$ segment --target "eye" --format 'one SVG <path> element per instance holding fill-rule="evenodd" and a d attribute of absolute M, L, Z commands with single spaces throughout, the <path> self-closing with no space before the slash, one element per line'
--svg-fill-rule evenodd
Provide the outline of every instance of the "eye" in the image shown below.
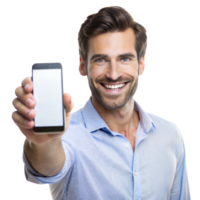
<path fill-rule="evenodd" d="M 125 57 L 120 60 L 125 61 L 129 61 L 130 59 L 131 58 Z"/>
<path fill-rule="evenodd" d="M 105 61 L 105 59 L 104 58 L 101 58 L 94 60 L 99 63 L 101 63 Z"/>
<path fill-rule="evenodd" d="M 100 59 L 96 59 L 95 62 L 101 63 L 106 62 L 105 58 L 98 58 Z M 131 60 L 129 57 L 125 57 L 121 59 L 121 61 L 126 62 Z"/>

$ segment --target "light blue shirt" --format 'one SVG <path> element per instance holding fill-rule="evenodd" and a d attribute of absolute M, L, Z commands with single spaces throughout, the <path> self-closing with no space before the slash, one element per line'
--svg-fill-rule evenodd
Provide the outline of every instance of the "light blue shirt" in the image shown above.
<path fill-rule="evenodd" d="M 140 120 L 136 134 L 135 147 L 134 153 L 128 140 L 122 135 L 116 132 L 111 131 L 107 125 L 95 109 L 89 99 L 84 108 L 72 114 L 70 124 L 66 132 L 62 137 L 62 143 L 66 156 L 65 163 L 60 173 L 52 177 L 44 177 L 34 171 L 29 164 L 24 154 L 23 155 L 25 166 L 25 174 L 28 181 L 41 184 L 45 183 L 49 184 L 53 199 L 60 200 L 190 200 L 190 195 L 186 167 L 184 143 L 180 132 L 176 125 L 163 119 L 151 114 L 147 114 L 139 105 L 135 100 L 134 103 L 134 109 L 139 112 Z"/>

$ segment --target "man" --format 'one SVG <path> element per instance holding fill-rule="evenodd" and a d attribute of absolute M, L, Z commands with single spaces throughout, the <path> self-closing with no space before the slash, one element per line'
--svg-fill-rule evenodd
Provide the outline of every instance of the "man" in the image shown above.
<path fill-rule="evenodd" d="M 87 20 L 82 24 L 79 34 L 79 43 L 80 63 L 79 70 L 81 75 L 87 76 L 92 95 L 86 104 L 84 108 L 70 115 L 73 106 L 70 94 L 64 94 L 64 102 L 66 109 L 66 117 L 67 131 L 60 134 L 35 135 L 32 130 L 34 123 L 33 119 L 35 115 L 34 107 L 36 103 L 31 92 L 33 88 L 31 79 L 27 78 L 22 82 L 22 86 L 16 89 L 16 99 L 14 99 L 13 104 L 17 111 L 13 113 L 13 119 L 25 136 L 24 153 L 25 172 L 27 180 L 36 183 L 49 183 L 53 199 L 92 200 L 126 200 L 131 199 L 140 200 L 189 200 L 190 196 L 185 161 L 185 153 L 184 144 L 180 133 L 176 125 L 151 114 L 147 114 L 133 98 L 138 84 L 138 77 L 143 73 L 145 66 L 145 54 L 147 42 L 146 32 L 143 26 L 133 21 L 132 16 L 120 7 L 105 7 L 95 14 L 88 16 Z"/>

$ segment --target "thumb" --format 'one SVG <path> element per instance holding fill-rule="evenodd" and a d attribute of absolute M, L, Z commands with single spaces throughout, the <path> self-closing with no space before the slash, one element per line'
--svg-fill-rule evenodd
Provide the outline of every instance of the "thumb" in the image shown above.
<path fill-rule="evenodd" d="M 70 94 L 69 93 L 65 93 L 63 96 L 63 102 L 65 107 L 66 113 L 66 115 L 71 112 L 72 108 L 73 110 L 74 104 L 72 103 L 72 99 Z"/>

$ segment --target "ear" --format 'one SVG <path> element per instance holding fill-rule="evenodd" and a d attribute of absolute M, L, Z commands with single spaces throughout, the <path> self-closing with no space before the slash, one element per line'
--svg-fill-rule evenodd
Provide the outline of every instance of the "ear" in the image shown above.
<path fill-rule="evenodd" d="M 87 74 L 86 67 L 84 62 L 82 58 L 80 57 L 79 71 L 82 76 L 86 76 Z"/>
<path fill-rule="evenodd" d="M 139 63 L 139 75 L 143 74 L 145 67 L 145 57 L 141 57 Z"/>

